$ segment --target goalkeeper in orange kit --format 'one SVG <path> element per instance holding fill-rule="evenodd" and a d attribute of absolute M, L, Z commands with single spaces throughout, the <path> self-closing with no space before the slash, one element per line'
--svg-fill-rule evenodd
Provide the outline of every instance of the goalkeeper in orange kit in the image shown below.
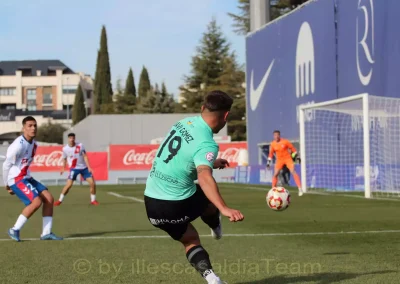
<path fill-rule="evenodd" d="M 288 140 L 281 138 L 279 130 L 275 130 L 273 133 L 274 140 L 271 142 L 267 164 L 267 168 L 269 169 L 271 164 L 274 153 L 276 154 L 276 158 L 274 175 L 272 181 L 272 187 L 275 187 L 277 184 L 278 176 L 280 172 L 285 165 L 290 171 L 292 175 L 299 190 L 299 196 L 303 195 L 301 188 L 301 182 L 299 177 L 294 168 L 294 161 L 298 160 L 300 163 L 300 159 L 298 156 L 296 148 L 291 144 Z M 288 150 L 290 150 L 290 154 Z"/>

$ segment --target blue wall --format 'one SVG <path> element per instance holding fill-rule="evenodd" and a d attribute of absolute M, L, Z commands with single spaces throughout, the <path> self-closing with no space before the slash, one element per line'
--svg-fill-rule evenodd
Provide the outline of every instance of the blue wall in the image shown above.
<path fill-rule="evenodd" d="M 271 141 L 273 129 L 280 129 L 284 137 L 291 139 L 299 139 L 298 110 L 298 105 L 325 101 L 350 96 L 366 92 L 374 96 L 400 97 L 400 77 L 397 70 L 400 66 L 400 18 L 397 14 L 400 9 L 400 0 L 316 0 L 268 25 L 259 31 L 249 35 L 246 40 L 247 108 L 249 157 L 250 165 L 258 164 L 258 143 Z M 308 120 L 317 120 L 314 113 L 309 113 Z M 321 131 L 327 126 L 316 122 L 316 127 L 321 127 Z M 340 143 L 347 143 L 342 139 Z"/>

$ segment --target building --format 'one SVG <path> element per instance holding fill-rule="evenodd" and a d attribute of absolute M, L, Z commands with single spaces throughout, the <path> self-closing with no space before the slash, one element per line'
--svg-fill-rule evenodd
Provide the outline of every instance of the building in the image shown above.
<path fill-rule="evenodd" d="M 34 116 L 37 120 L 39 126 L 50 121 L 63 124 L 67 126 L 71 125 L 71 111 L 74 101 L 76 91 L 80 83 L 83 90 L 85 101 L 85 105 L 88 115 L 91 110 L 91 100 L 93 92 L 93 81 L 91 77 L 82 73 L 76 73 L 69 67 L 59 60 L 29 60 L 25 61 L 0 61 L 0 141 L 6 141 L 11 140 L 19 134 L 23 117 L 30 115 Z"/>
<path fill-rule="evenodd" d="M 154 144 L 158 144 L 170 130 L 172 126 L 178 121 L 187 117 L 200 115 L 197 113 L 174 113 L 172 114 L 117 114 L 99 115 L 93 114 L 78 123 L 64 133 L 64 145 L 68 142 L 68 133 L 72 132 L 76 134 L 77 140 L 83 143 L 88 151 L 100 152 L 108 150 L 109 145 L 130 145 L 134 144 L 139 145 Z M 227 125 L 219 133 L 214 135 L 215 142 L 230 142 L 230 138 L 227 133 Z"/>

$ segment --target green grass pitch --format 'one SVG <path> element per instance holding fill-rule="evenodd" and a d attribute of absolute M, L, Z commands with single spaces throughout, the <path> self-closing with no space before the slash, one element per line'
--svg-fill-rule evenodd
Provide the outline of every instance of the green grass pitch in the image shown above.
<path fill-rule="evenodd" d="M 274 212 L 267 207 L 265 199 L 267 188 L 263 187 L 234 184 L 220 184 L 221 192 L 229 206 L 241 210 L 245 217 L 243 222 L 231 223 L 224 217 L 223 224 L 224 237 L 218 241 L 212 239 L 208 227 L 199 219 L 193 223 L 202 236 L 202 244 L 209 253 L 216 272 L 226 283 L 251 284 L 272 283 L 276 284 L 301 283 L 398 283 L 400 278 L 400 205 L 399 201 L 373 200 L 344 196 L 307 194 L 298 198 L 296 189 L 291 189 L 292 203 L 285 212 Z M 87 284 L 132 283 L 206 283 L 188 264 L 181 244 L 168 238 L 165 233 L 151 226 L 147 219 L 143 203 L 133 199 L 117 197 L 109 192 L 142 200 L 144 187 L 140 185 L 117 185 L 113 186 L 98 186 L 99 207 L 89 206 L 89 189 L 85 186 L 74 186 L 62 205 L 54 208 L 53 232 L 66 238 L 62 241 L 39 241 L 42 225 L 41 211 L 37 212 L 25 225 L 21 232 L 22 242 L 18 243 L 9 239 L 6 232 L 15 222 L 24 205 L 14 196 L 10 196 L 5 190 L 0 191 L 1 208 L 0 227 L 0 283 L 30 283 L 34 284 L 83 283 Z M 57 200 L 61 187 L 50 187 L 51 192 Z"/>

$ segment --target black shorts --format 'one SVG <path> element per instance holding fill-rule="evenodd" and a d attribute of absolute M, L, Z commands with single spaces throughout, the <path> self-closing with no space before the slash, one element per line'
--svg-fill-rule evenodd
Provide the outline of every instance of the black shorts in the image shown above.
<path fill-rule="evenodd" d="M 195 194 L 188 198 L 187 199 L 174 201 L 157 199 L 144 196 L 144 198 L 147 215 L 151 224 L 156 227 L 161 229 L 168 233 L 174 240 L 179 240 L 187 230 L 188 224 L 202 215 L 211 202 L 208 200 L 200 186 L 196 184 L 197 189 Z"/>

